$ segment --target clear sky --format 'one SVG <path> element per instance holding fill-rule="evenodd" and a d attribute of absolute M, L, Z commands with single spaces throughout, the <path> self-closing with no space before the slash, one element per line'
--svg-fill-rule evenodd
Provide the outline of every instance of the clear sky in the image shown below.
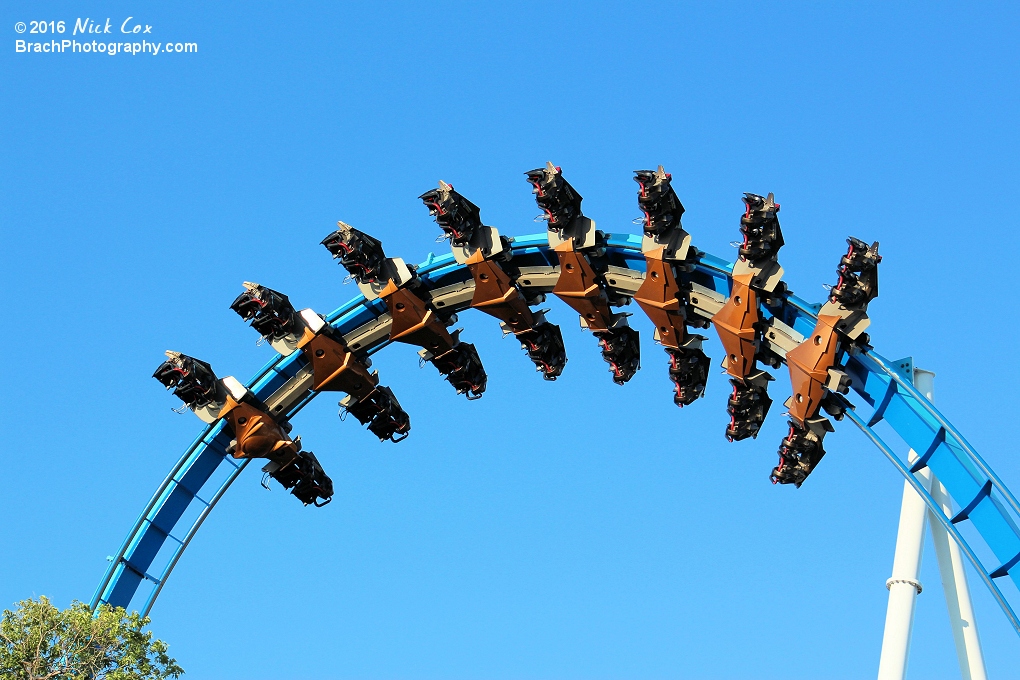
<path fill-rule="evenodd" d="M 909 355 L 936 372 L 936 402 L 1014 489 L 1020 490 L 1015 444 L 1016 233 L 1019 10 L 1014 3 L 595 4 L 321 3 L 27 2 L 10 0 L 0 9 L 0 223 L 4 308 L 0 498 L 0 607 L 32 595 L 88 600 L 136 514 L 201 425 L 150 377 L 167 347 L 205 358 L 219 374 L 248 379 L 272 354 L 227 307 L 248 279 L 284 291 L 299 306 L 329 312 L 356 293 L 319 243 L 339 218 L 382 239 L 389 255 L 422 262 L 440 232 L 416 197 L 443 178 L 481 207 L 483 219 L 509 235 L 542 230 L 523 172 L 553 160 L 585 198 L 584 209 L 605 231 L 636 231 L 635 169 L 665 165 L 687 209 L 683 222 L 699 248 L 732 259 L 743 192 L 776 193 L 787 243 L 780 256 L 790 287 L 807 300 L 822 300 L 849 234 L 882 242 L 881 297 L 871 305 L 873 343 L 889 359 Z M 381 444 L 323 397 L 299 415 L 294 426 L 337 483 L 336 499 L 325 509 L 305 508 L 278 488 L 266 493 L 254 468 L 237 481 L 195 539 L 152 612 L 153 626 L 192 678 L 862 678 L 876 672 L 902 479 L 847 423 L 825 441 L 829 454 L 802 489 L 767 482 L 784 429 L 785 368 L 772 389 L 777 402 L 758 440 L 728 445 L 723 436 L 727 384 L 715 370 L 706 398 L 681 411 L 672 406 L 664 356 L 639 312 L 644 369 L 622 389 L 612 383 L 595 344 L 564 305 L 550 301 L 571 359 L 561 380 L 546 384 L 493 320 L 471 312 L 460 319 L 491 375 L 484 399 L 467 403 L 406 347 L 389 348 L 374 363 L 412 417 L 412 436 L 401 445 Z M 128 16 L 153 32 L 130 40 L 196 42 L 196 54 L 17 54 L 16 22 L 92 19 L 116 32 Z M 922 573 L 910 677 L 959 677 L 931 546 Z M 991 678 L 1016 678 L 1020 642 L 982 585 L 972 583 Z M 713 333 L 707 352 L 718 362 L 721 349 Z"/>

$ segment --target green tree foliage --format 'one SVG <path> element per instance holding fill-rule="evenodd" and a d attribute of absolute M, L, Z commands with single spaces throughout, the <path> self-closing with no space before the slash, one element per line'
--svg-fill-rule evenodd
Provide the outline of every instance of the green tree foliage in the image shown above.
<path fill-rule="evenodd" d="M 5 610 L 0 621 L 0 678 L 7 680 L 162 680 L 179 677 L 183 672 L 174 659 L 167 655 L 167 645 L 159 640 L 153 640 L 152 633 L 142 630 L 150 621 L 136 612 L 129 614 L 123 609 L 102 605 L 94 615 L 85 603 L 75 602 L 65 610 L 59 610 L 45 597 L 20 601 L 15 610 Z"/>

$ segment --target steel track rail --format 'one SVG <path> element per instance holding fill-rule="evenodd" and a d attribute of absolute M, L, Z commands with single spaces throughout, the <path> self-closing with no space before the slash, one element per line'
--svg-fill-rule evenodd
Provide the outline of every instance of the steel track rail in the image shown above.
<path fill-rule="evenodd" d="M 950 534 L 956 539 L 1019 635 L 1020 621 L 996 582 L 1020 562 L 1020 503 L 958 431 L 911 385 L 911 376 L 903 376 L 875 351 L 852 355 L 847 362 L 853 390 L 875 408 L 867 421 L 851 408 L 846 414 L 921 494 L 930 507 L 937 508 L 913 475 L 926 464 L 940 478 L 959 509 L 952 518 L 937 512 Z M 127 608 L 135 606 L 146 616 L 179 560 L 208 515 L 249 461 L 236 462 L 225 454 L 229 437 L 219 422 L 206 427 L 170 471 L 139 515 L 104 575 L 91 602 L 93 609 L 103 602 Z M 278 415 L 293 417 L 318 394 L 307 388 L 307 373 L 301 352 L 286 357 L 277 355 L 246 385 Z M 357 296 L 326 317 L 358 352 L 371 355 L 388 345 L 388 317 L 383 303 Z M 466 267 L 457 264 L 451 255 L 429 256 L 417 272 L 432 291 L 437 305 L 455 313 L 469 308 L 473 284 Z M 515 264 L 521 267 L 520 285 L 528 292 L 550 292 L 559 272 L 545 233 L 514 238 L 512 246 Z M 611 266 L 606 278 L 613 294 L 631 298 L 645 275 L 640 237 L 626 234 L 610 235 L 607 252 Z M 694 304 L 709 316 L 729 292 L 732 263 L 700 251 L 692 278 L 703 301 Z M 804 337 L 814 329 L 818 306 L 785 292 L 780 305 L 763 309 L 766 320 L 776 318 Z M 921 458 L 910 466 L 871 427 L 884 419 Z M 961 534 L 956 524 L 969 519 L 999 565 L 990 569 Z M 184 518 L 187 512 L 198 507 L 193 517 Z M 1020 574 L 1009 574 L 1016 583 Z M 141 584 L 150 583 L 147 593 Z"/>

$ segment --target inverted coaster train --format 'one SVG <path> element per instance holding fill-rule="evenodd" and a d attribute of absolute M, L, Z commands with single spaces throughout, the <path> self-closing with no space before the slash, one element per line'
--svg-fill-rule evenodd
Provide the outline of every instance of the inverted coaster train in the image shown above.
<path fill-rule="evenodd" d="M 834 419 L 856 423 L 914 487 L 959 544 L 1019 634 L 1020 620 L 996 582 L 1020 562 L 1020 504 L 968 443 L 912 385 L 910 361 L 887 362 L 869 344 L 867 306 L 878 295 L 878 247 L 852 237 L 837 269 L 838 278 L 823 305 L 806 304 L 787 289 L 777 257 L 783 243 L 775 197 L 745 194 L 738 259 L 733 265 L 696 249 L 681 223 L 684 208 L 663 169 L 636 172 L 643 236 L 602 233 L 581 210 L 582 198 L 553 164 L 525 173 L 548 226 L 546 234 L 509 238 L 481 221 L 479 208 L 444 182 L 420 197 L 450 242 L 452 254 L 416 266 L 385 256 L 380 241 L 342 222 L 322 243 L 357 283 L 362 294 L 324 318 L 309 309 L 296 311 L 285 294 L 248 281 L 231 307 L 279 353 L 246 387 L 231 376 L 219 380 L 208 363 L 174 351 L 153 375 L 208 425 L 153 495 L 110 565 L 91 603 L 130 607 L 141 596 L 138 608 L 147 613 L 191 539 L 220 497 L 252 458 L 266 458 L 264 485 L 272 477 L 305 504 L 326 505 L 333 495 L 333 484 L 314 455 L 302 449 L 300 437 L 291 438 L 291 418 L 319 392 L 343 392 L 341 416 L 352 415 L 382 440 L 400 441 L 410 432 L 410 417 L 371 369 L 370 355 L 394 341 L 417 345 L 422 362 L 432 363 L 457 391 L 474 400 L 485 392 L 486 374 L 475 347 L 450 330 L 460 312 L 473 307 L 497 318 L 504 333 L 514 335 L 545 380 L 556 380 L 567 362 L 561 331 L 537 307 L 551 292 L 579 313 L 581 326 L 593 331 L 615 383 L 625 384 L 641 366 L 638 333 L 618 309 L 634 300 L 654 323 L 654 339 L 666 349 L 676 405 L 685 406 L 702 397 L 711 361 L 701 347 L 705 337 L 690 331 L 715 326 L 725 353 L 722 363 L 732 385 L 725 436 L 732 441 L 756 437 L 770 407 L 768 367 L 788 366 L 794 394 L 786 401 L 790 430 L 779 446 L 779 462 L 770 475 L 773 483 L 802 485 L 824 455 L 823 440 Z M 912 474 L 927 466 L 942 481 L 959 510 L 950 518 Z M 884 419 L 919 456 L 898 455 L 872 428 Z M 983 541 L 980 557 L 956 527 L 966 519 Z M 852 390 L 873 408 L 865 419 L 846 396 Z"/>

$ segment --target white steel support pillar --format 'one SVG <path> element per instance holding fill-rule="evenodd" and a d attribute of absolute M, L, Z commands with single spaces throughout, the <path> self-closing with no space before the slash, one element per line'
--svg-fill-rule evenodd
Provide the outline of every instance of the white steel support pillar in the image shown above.
<path fill-rule="evenodd" d="M 962 676 L 964 680 L 986 680 L 986 674 L 964 567 L 959 547 L 908 482 L 905 482 L 892 576 L 886 583 L 890 593 L 878 676 L 879 680 L 905 680 L 915 603 L 922 588 L 918 579 L 924 542 L 925 527 L 929 519 Z M 928 490 L 947 517 L 952 515 L 951 501 L 943 485 L 926 468 L 916 474 L 923 487 Z M 933 372 L 914 369 L 913 384 L 929 401 L 933 400 Z M 907 458 L 913 461 L 918 455 L 911 449 Z"/>
<path fill-rule="evenodd" d="M 905 480 L 892 573 L 886 584 L 890 592 L 878 674 L 878 680 L 905 680 L 916 599 L 922 588 L 919 577 L 928 511 L 924 501 Z M 922 393 L 930 392 L 932 373 L 914 370 L 914 383 Z M 929 488 L 929 472 L 927 468 L 916 475 L 923 486 Z M 912 449 L 907 456 L 912 461 L 917 455 Z M 922 384 L 927 377 L 927 385 Z"/>
<path fill-rule="evenodd" d="M 986 680 L 986 672 L 962 556 L 959 547 L 938 520 L 932 517 L 930 521 L 933 539 L 955 644 L 963 680 Z M 930 490 L 933 498 L 947 516 L 951 516 L 951 501 L 943 485 L 933 475 Z"/>

